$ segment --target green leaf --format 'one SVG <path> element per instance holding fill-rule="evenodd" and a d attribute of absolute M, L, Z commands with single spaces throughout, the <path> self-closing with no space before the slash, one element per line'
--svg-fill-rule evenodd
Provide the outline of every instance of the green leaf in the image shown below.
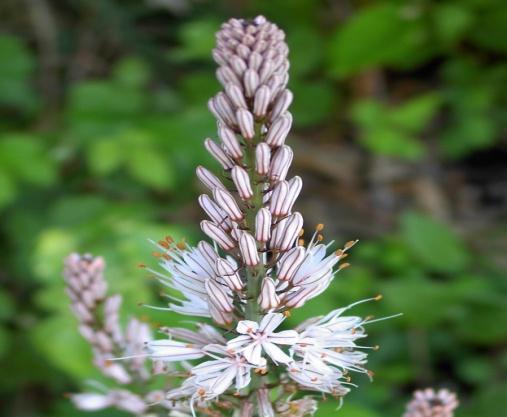
<path fill-rule="evenodd" d="M 0 35 L 0 92 L 0 106 L 5 105 L 10 106 L 19 107 L 25 110 L 32 110 L 36 104 L 36 99 L 33 91 L 29 83 L 34 67 L 34 60 L 31 53 L 21 40 L 9 35 Z"/>
<path fill-rule="evenodd" d="M 40 137 L 23 133 L 10 133 L 2 136 L 0 142 L 0 162 L 13 178 L 37 185 L 47 186 L 55 182 L 56 178 L 56 166 L 55 161 L 51 159 L 41 141 L 44 140 Z"/>
<path fill-rule="evenodd" d="M 290 49 L 290 68 L 291 76 L 297 79 L 311 72 L 320 70 L 323 61 L 326 41 L 317 31 L 314 27 L 298 25 L 288 29 L 287 39 Z"/>
<path fill-rule="evenodd" d="M 468 31 L 469 39 L 476 45 L 490 51 L 506 54 L 507 52 L 507 6 L 505 2 L 501 2 L 495 6 L 487 8 L 483 13 L 478 13 L 476 20 L 476 24 L 473 30 Z"/>
<path fill-rule="evenodd" d="M 119 83 L 127 87 L 141 88 L 148 82 L 150 75 L 149 69 L 144 61 L 136 57 L 128 57 L 119 62 L 114 70 L 113 75 L 114 79 Z"/>
<path fill-rule="evenodd" d="M 380 65 L 406 66 L 426 58 L 427 54 L 427 34 L 420 18 L 420 12 L 416 10 L 416 15 L 406 15 L 398 5 L 387 3 L 380 3 L 360 10 L 347 21 L 344 26 L 338 28 L 330 42 L 329 57 L 330 72 L 333 76 L 344 77 Z"/>
<path fill-rule="evenodd" d="M 173 186 L 175 173 L 172 170 L 168 160 L 159 153 L 152 149 L 148 148 L 139 148 L 128 153 L 126 157 L 126 162 L 131 175 L 140 182 L 157 189 L 164 190 L 169 190 Z"/>
<path fill-rule="evenodd" d="M 15 184 L 7 173 L 1 170 L 0 171 L 0 208 L 8 204 L 13 201 L 17 193 L 17 189 Z"/>
<path fill-rule="evenodd" d="M 471 11 L 471 10 L 459 4 L 444 3 L 442 4 L 435 4 L 432 10 L 432 16 L 437 37 L 445 45 L 451 45 L 459 41 L 462 37 L 466 35 L 468 29 L 470 28 L 474 21 L 474 16 Z"/>
<path fill-rule="evenodd" d="M 440 97 L 436 94 L 426 94 L 408 100 L 390 110 L 387 115 L 389 122 L 402 128 L 406 131 L 415 134 L 419 133 L 424 129 L 434 116 L 440 105 L 441 101 Z"/>
<path fill-rule="evenodd" d="M 103 139 L 99 139 L 90 144 L 87 150 L 88 160 L 91 170 L 98 175 L 107 175 L 119 168 L 123 161 L 124 157 L 124 150 L 123 145 L 117 138 L 111 138 L 109 139 L 105 138 Z"/>
<path fill-rule="evenodd" d="M 220 23 L 214 19 L 210 18 L 203 18 L 205 19 L 186 22 L 180 32 L 180 38 L 182 43 L 182 47 L 176 50 L 172 50 L 171 55 L 179 59 L 186 60 L 200 59 L 205 60 L 211 60 L 211 51 L 215 46 L 215 32 L 220 28 Z"/>
<path fill-rule="evenodd" d="M 319 83 L 304 82 L 300 83 L 293 83 L 291 87 L 294 93 L 294 101 L 290 109 L 294 115 L 294 122 L 296 126 L 301 127 L 311 126 L 319 123 L 328 118 L 332 112 L 335 96 L 332 85 L 322 82 Z"/>
<path fill-rule="evenodd" d="M 424 265 L 431 270 L 447 273 L 454 273 L 463 270 L 466 266 L 469 260 L 469 255 L 463 244 L 455 234 L 446 226 L 426 216 L 414 213 L 407 213 L 401 217 L 401 231 L 404 239 L 415 257 Z"/>
<path fill-rule="evenodd" d="M 409 160 L 416 160 L 421 158 L 425 154 L 425 149 L 422 144 L 412 137 L 393 127 L 388 127 L 380 126 L 375 130 L 366 132 L 361 138 L 361 143 L 371 151 L 377 154 L 387 156 L 397 157 Z"/>

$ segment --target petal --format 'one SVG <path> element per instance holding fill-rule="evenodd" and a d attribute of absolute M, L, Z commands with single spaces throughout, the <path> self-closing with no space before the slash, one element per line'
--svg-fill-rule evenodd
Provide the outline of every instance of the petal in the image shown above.
<path fill-rule="evenodd" d="M 292 362 L 292 359 L 277 346 L 275 344 L 268 342 L 266 342 L 262 344 L 262 346 L 265 351 L 275 363 L 281 363 L 286 364 Z"/>
<path fill-rule="evenodd" d="M 236 374 L 236 368 L 232 366 L 228 367 L 223 373 L 218 376 L 216 380 L 211 386 L 210 390 L 216 395 L 220 395 L 228 389 L 232 383 Z"/>
<path fill-rule="evenodd" d="M 259 329 L 259 325 L 255 322 L 250 320 L 244 320 L 239 322 L 236 329 L 238 333 L 243 334 L 250 334 L 255 332 Z"/>
<path fill-rule="evenodd" d="M 237 351 L 239 350 L 247 344 L 252 342 L 252 340 L 250 336 L 246 335 L 241 335 L 227 342 L 227 347 L 228 349 L 232 349 L 233 351 Z"/>
<path fill-rule="evenodd" d="M 247 360 L 250 363 L 257 366 L 261 366 L 264 362 L 262 357 L 261 356 L 262 349 L 260 344 L 255 343 L 251 343 L 253 344 L 248 345 L 243 352 L 243 355 Z"/>
<path fill-rule="evenodd" d="M 299 339 L 299 337 L 298 333 L 294 330 L 287 330 L 279 332 L 275 333 L 272 333 L 269 337 L 269 341 L 273 343 L 287 345 L 293 345 L 297 343 Z"/>
<path fill-rule="evenodd" d="M 264 316 L 261 321 L 259 326 L 259 330 L 260 330 L 267 334 L 271 334 L 273 330 L 277 328 L 284 320 L 285 318 L 283 314 L 279 313 L 269 313 Z"/>

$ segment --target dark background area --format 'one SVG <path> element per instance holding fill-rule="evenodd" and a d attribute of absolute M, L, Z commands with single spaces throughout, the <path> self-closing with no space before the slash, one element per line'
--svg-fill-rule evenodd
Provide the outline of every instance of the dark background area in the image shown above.
<path fill-rule="evenodd" d="M 283 0 L 222 1 L 190 0 L 2 0 L 0 10 L 0 414 L 16 417 L 67 417 L 87 415 L 74 410 L 63 393 L 80 391 L 89 379 L 103 381 L 90 362 L 89 348 L 79 335 L 65 295 L 61 273 L 63 256 L 74 250 L 104 255 L 111 291 L 123 293 L 125 317 L 137 315 L 154 324 L 175 325 L 181 317 L 168 313 L 152 312 L 138 306 L 139 301 L 163 305 L 159 287 L 135 266 L 150 261 L 151 245 L 146 241 L 170 234 L 196 241 L 199 237 L 198 222 L 203 216 L 195 200 L 200 190 L 193 173 L 197 163 L 219 169 L 202 148 L 203 138 L 216 136 L 214 121 L 205 103 L 219 88 L 210 54 L 219 24 L 230 17 L 251 17 L 261 13 L 286 30 L 290 49 L 294 128 L 289 140 L 296 153 L 292 174 L 302 175 L 305 186 L 296 208 L 305 215 L 305 227 L 326 223 L 325 237 L 338 243 L 360 238 L 350 257 L 352 267 L 340 273 L 328 292 L 293 315 L 293 322 L 382 292 L 384 301 L 357 307 L 356 313 L 380 316 L 403 312 L 403 317 L 371 325 L 369 343 L 382 348 L 371 354 L 370 367 L 376 374 L 373 384 L 364 377 L 339 412 L 331 399 L 323 404 L 319 416 L 372 417 L 399 416 L 413 389 L 427 386 L 448 387 L 458 392 L 462 402 L 458 417 L 499 417 L 507 407 L 507 35 L 507 3 L 502 0 L 409 1 Z M 94 416 L 121 416 L 116 410 Z"/>

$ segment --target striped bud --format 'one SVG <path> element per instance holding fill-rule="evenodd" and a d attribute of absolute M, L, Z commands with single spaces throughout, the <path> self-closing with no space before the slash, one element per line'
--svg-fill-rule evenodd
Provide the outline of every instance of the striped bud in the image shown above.
<path fill-rule="evenodd" d="M 294 246 L 296 242 L 303 225 L 303 219 L 300 213 L 296 212 L 291 215 L 283 219 L 274 227 L 270 242 L 270 248 L 281 251 L 285 251 Z"/>
<path fill-rule="evenodd" d="M 253 195 L 253 191 L 250 183 L 250 179 L 248 174 L 246 170 L 236 165 L 233 168 L 231 172 L 231 176 L 241 198 L 241 199 L 246 200 L 250 199 Z"/>
<path fill-rule="evenodd" d="M 218 258 L 215 265 L 218 277 L 232 290 L 238 291 L 242 290 L 243 286 L 244 286 L 239 275 L 236 270 L 228 261 L 221 258 Z"/>
<path fill-rule="evenodd" d="M 225 88 L 226 93 L 230 100 L 234 105 L 234 107 L 247 109 L 248 108 L 242 91 L 240 87 L 236 84 L 234 83 L 228 83 Z"/>
<path fill-rule="evenodd" d="M 241 159 L 243 156 L 243 154 L 240 143 L 233 131 L 223 124 L 219 123 L 218 133 L 227 152 L 231 158 L 236 159 Z"/>
<path fill-rule="evenodd" d="M 289 191 L 289 187 L 287 181 L 281 181 L 276 184 L 273 190 L 270 201 L 269 209 L 273 216 L 279 217 L 284 216 L 289 213 L 286 210 L 286 204 Z"/>
<path fill-rule="evenodd" d="M 226 212 L 219 206 L 208 196 L 208 195 L 204 194 L 199 196 L 198 201 L 200 205 L 213 222 L 219 225 L 226 231 L 229 231 L 232 227 L 229 219 Z"/>
<path fill-rule="evenodd" d="M 232 126 L 236 125 L 236 121 L 235 116 L 232 105 L 226 95 L 222 91 L 215 96 L 213 100 L 213 104 L 216 110 L 221 117 L 221 119 L 227 123 L 227 124 Z"/>
<path fill-rule="evenodd" d="M 221 66 L 221 67 L 217 69 L 216 74 L 217 78 L 224 88 L 229 84 L 232 83 L 239 84 L 239 80 L 237 76 L 232 69 L 228 66 Z"/>
<path fill-rule="evenodd" d="M 215 279 L 207 279 L 205 283 L 205 287 L 208 297 L 209 301 L 220 311 L 231 313 L 234 309 L 232 298 L 226 291 L 223 285 L 218 283 Z"/>
<path fill-rule="evenodd" d="M 258 174 L 263 176 L 268 174 L 270 166 L 271 149 L 266 143 L 262 142 L 257 145 L 255 153 L 256 155 L 256 162 L 255 160 L 256 171 Z"/>
<path fill-rule="evenodd" d="M 239 108 L 236 113 L 236 118 L 237 124 L 243 137 L 248 140 L 252 139 L 255 135 L 254 126 L 254 122 L 253 115 L 247 110 Z"/>
<path fill-rule="evenodd" d="M 233 249 L 236 245 L 229 235 L 220 227 L 211 221 L 203 220 L 200 224 L 202 231 L 209 237 L 218 244 L 221 248 L 225 250 L 229 250 Z"/>
<path fill-rule="evenodd" d="M 243 82 L 245 90 L 246 97 L 250 98 L 254 96 L 256 91 L 259 84 L 259 79 L 258 74 L 255 70 L 251 69 L 249 69 L 245 72 Z"/>
<path fill-rule="evenodd" d="M 302 263 L 305 257 L 305 250 L 302 246 L 297 246 L 284 253 L 278 262 L 277 279 L 284 281 L 290 281 Z"/>
<path fill-rule="evenodd" d="M 276 151 L 273 157 L 271 162 L 269 175 L 271 180 L 274 182 L 276 182 L 284 180 L 287 174 L 293 159 L 293 152 L 291 148 L 285 145 L 283 145 Z"/>
<path fill-rule="evenodd" d="M 286 112 L 292 102 L 293 98 L 293 93 L 289 90 L 286 89 L 280 93 L 275 102 L 271 111 L 270 116 L 270 120 L 273 121 L 277 119 L 281 115 Z"/>
<path fill-rule="evenodd" d="M 287 197 L 282 205 L 281 212 L 284 213 L 283 215 L 291 213 L 292 209 L 299 194 L 302 188 L 302 179 L 298 176 L 296 176 L 287 182 L 288 186 L 288 190 Z"/>
<path fill-rule="evenodd" d="M 270 103 L 271 97 L 271 90 L 266 86 L 264 85 L 259 88 L 255 94 L 253 112 L 255 116 L 259 118 L 265 116 L 268 107 Z"/>
<path fill-rule="evenodd" d="M 216 187 L 213 191 L 213 198 L 218 204 L 227 214 L 233 221 L 237 222 L 241 221 L 244 217 L 244 213 L 242 212 L 233 196 L 227 191 Z"/>
<path fill-rule="evenodd" d="M 269 310 L 275 308 L 280 304 L 280 300 L 276 292 L 276 288 L 273 280 L 269 277 L 265 277 L 262 282 L 260 294 L 258 298 L 258 302 L 260 306 L 263 310 Z"/>
<path fill-rule="evenodd" d="M 227 326 L 231 324 L 233 320 L 233 314 L 222 311 L 218 309 L 211 303 L 209 305 L 209 311 L 212 319 L 218 324 L 222 326 Z M 167 396 L 166 399 L 171 399 L 171 397 Z"/>
<path fill-rule="evenodd" d="M 278 147 L 283 145 L 292 125 L 292 115 L 287 112 L 275 120 L 270 127 L 265 137 L 265 142 L 273 147 Z"/>
<path fill-rule="evenodd" d="M 222 148 L 209 138 L 207 138 L 204 143 L 206 150 L 220 163 L 224 170 L 230 170 L 234 166 L 234 162 L 231 159 L 225 152 Z"/>
<path fill-rule="evenodd" d="M 207 169 L 201 166 L 197 166 L 196 173 L 201 183 L 211 191 L 212 191 L 216 188 L 223 189 L 225 190 L 225 186 L 221 182 L 214 174 Z"/>
<path fill-rule="evenodd" d="M 269 397 L 269 392 L 267 388 L 262 388 L 257 390 L 257 401 L 259 412 L 259 416 L 266 417 L 274 417 L 275 415 L 273 407 L 271 401 Z"/>
<path fill-rule="evenodd" d="M 219 257 L 215 249 L 212 245 L 205 241 L 200 241 L 197 246 L 198 249 L 201 254 L 210 267 L 214 270 L 216 263 L 216 259 Z"/>
<path fill-rule="evenodd" d="M 272 219 L 271 212 L 266 208 L 261 208 L 256 215 L 255 224 L 255 239 L 260 242 L 264 243 L 270 240 L 271 233 L 271 225 Z"/>
<path fill-rule="evenodd" d="M 242 232 L 238 241 L 239 248 L 245 265 L 250 266 L 256 266 L 259 262 L 259 257 L 257 249 L 257 244 L 255 238 L 247 232 Z"/>

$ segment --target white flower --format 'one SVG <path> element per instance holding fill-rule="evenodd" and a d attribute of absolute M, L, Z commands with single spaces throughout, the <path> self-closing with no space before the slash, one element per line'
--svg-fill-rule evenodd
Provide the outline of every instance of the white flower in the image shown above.
<path fill-rule="evenodd" d="M 292 379 L 306 389 L 331 394 L 337 396 L 345 396 L 349 391 L 349 389 L 343 386 L 341 380 L 343 377 L 343 373 L 335 368 L 327 367 L 323 369 L 316 369 L 303 363 L 297 362 L 293 362 L 288 369 L 288 373 L 291 379 Z"/>
<path fill-rule="evenodd" d="M 159 360 L 169 362 L 175 362 L 203 358 L 205 355 L 201 348 L 192 344 L 171 340 L 155 340 L 148 342 L 147 346 L 150 356 L 154 360 Z"/>
<path fill-rule="evenodd" d="M 293 330 L 287 330 L 276 333 L 273 332 L 285 319 L 284 315 L 279 313 L 271 313 L 264 316 L 259 324 L 253 321 L 245 320 L 239 322 L 236 330 L 241 335 L 229 341 L 227 345 L 230 350 L 234 352 L 241 352 L 248 362 L 257 366 L 263 366 L 262 350 L 276 363 L 288 364 L 292 359 L 276 345 L 286 345 L 293 346 L 298 340 L 298 333 Z"/>
<path fill-rule="evenodd" d="M 356 340 L 367 336 L 362 326 L 367 322 L 363 319 L 355 316 L 342 316 L 342 313 L 357 303 L 350 306 L 332 311 L 326 316 L 307 321 L 300 326 L 301 333 L 299 341 L 292 349 L 294 356 L 301 358 L 304 366 L 324 373 L 353 371 L 364 373 L 369 373 L 364 367 L 367 359 L 367 354 L 357 349 L 364 347 L 356 345 Z"/>

